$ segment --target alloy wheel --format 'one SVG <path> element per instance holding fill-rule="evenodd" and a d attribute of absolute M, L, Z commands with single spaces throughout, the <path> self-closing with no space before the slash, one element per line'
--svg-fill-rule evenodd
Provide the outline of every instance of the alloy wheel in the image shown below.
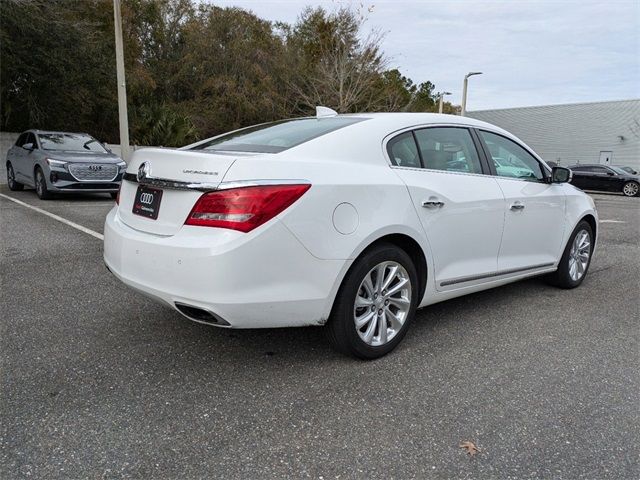
<path fill-rule="evenodd" d="M 591 241 L 589 233 L 585 230 L 580 230 L 575 236 L 569 255 L 569 275 L 574 282 L 580 280 L 585 273 L 588 265 L 591 252 Z"/>
<path fill-rule="evenodd" d="M 360 284 L 355 300 L 353 312 L 353 319 L 358 335 L 368 346 L 381 346 L 392 340 L 402 328 L 407 318 L 411 305 L 412 286 L 409 275 L 402 265 L 393 261 L 386 261 L 377 265 L 369 271 Z"/>
<path fill-rule="evenodd" d="M 36 174 L 36 189 L 38 196 L 42 196 L 43 192 L 43 188 L 42 183 L 44 179 L 42 174 L 40 170 L 38 170 Z"/>
<path fill-rule="evenodd" d="M 624 185 L 623 190 L 624 195 L 629 196 L 634 196 L 638 194 L 639 187 L 637 183 L 631 182 L 629 182 Z"/>
<path fill-rule="evenodd" d="M 12 165 L 9 164 L 7 167 L 7 178 L 8 184 L 10 188 L 13 188 L 15 184 L 15 175 L 13 170 Z"/>

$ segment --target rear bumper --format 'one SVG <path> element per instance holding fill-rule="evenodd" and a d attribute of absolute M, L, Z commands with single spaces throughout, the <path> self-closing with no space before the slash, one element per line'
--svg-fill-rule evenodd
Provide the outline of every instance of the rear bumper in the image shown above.
<path fill-rule="evenodd" d="M 209 312 L 222 322 L 204 322 L 234 328 L 265 328 L 316 325 L 324 324 L 330 311 L 338 279 L 348 266 L 344 260 L 320 260 L 310 254 L 278 219 L 248 234 L 215 228 L 185 226 L 174 236 L 161 236 L 138 231 L 122 223 L 115 206 L 107 217 L 104 230 L 104 260 L 110 271 L 128 286 L 179 311 L 193 320 L 201 321 L 175 306 L 185 305 Z"/>

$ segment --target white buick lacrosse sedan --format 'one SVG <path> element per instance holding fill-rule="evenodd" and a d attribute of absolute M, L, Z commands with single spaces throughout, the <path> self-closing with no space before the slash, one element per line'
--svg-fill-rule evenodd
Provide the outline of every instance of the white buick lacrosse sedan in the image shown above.
<path fill-rule="evenodd" d="M 464 117 L 416 113 L 338 115 L 320 106 L 316 117 L 273 122 L 231 132 L 177 150 L 148 148 L 136 151 L 125 173 L 117 203 L 107 217 L 104 232 L 104 259 L 109 270 L 125 284 L 173 308 L 194 321 L 231 328 L 261 328 L 323 325 L 334 348 L 361 358 L 375 358 L 390 352 L 403 338 L 419 307 L 544 273 L 551 284 L 564 288 L 578 287 L 585 278 L 595 248 L 598 216 L 592 199 L 569 183 L 571 172 L 563 167 L 549 168 L 529 147 L 507 132 L 492 125 Z"/>

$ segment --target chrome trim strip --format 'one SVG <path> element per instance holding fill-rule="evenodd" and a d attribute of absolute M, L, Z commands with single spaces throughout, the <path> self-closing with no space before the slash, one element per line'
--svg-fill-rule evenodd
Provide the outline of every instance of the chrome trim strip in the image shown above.
<path fill-rule="evenodd" d="M 166 189 L 183 190 L 192 190 L 204 192 L 218 190 L 226 190 L 236 188 L 256 186 L 269 185 L 304 184 L 310 184 L 310 180 L 300 179 L 259 179 L 235 181 L 217 183 L 199 182 L 187 182 L 147 176 L 139 181 L 136 175 L 131 173 L 125 173 L 122 179 L 139 184 Z"/>
<path fill-rule="evenodd" d="M 521 268 L 509 269 L 490 273 L 486 274 L 476 275 L 461 277 L 440 282 L 441 287 L 478 280 L 495 277 L 524 272 L 539 269 L 551 267 L 555 263 L 547 263 Z"/>
<path fill-rule="evenodd" d="M 165 189 L 184 190 L 209 191 L 217 189 L 219 183 L 195 182 L 187 182 L 155 177 L 146 176 L 144 179 L 138 180 L 136 174 L 125 173 L 122 179 L 142 185 L 156 187 Z"/>
<path fill-rule="evenodd" d="M 486 178 L 491 178 L 491 174 L 456 171 L 441 170 L 425 168 L 417 167 L 408 167 L 393 165 L 393 164 L 389 166 L 392 169 L 405 170 L 421 172 L 428 173 L 434 173 L 449 174 L 470 176 Z M 495 177 L 498 178 L 503 178 L 501 177 Z"/>
<path fill-rule="evenodd" d="M 225 190 L 229 189 L 246 187 L 270 185 L 288 185 L 311 184 L 310 180 L 302 179 L 258 179 L 254 180 L 231 181 L 220 183 L 216 190 Z"/>

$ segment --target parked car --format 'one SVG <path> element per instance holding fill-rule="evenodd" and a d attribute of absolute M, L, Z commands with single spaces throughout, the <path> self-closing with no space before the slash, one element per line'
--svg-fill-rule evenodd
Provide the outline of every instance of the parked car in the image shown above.
<path fill-rule="evenodd" d="M 7 153 L 6 165 L 8 186 L 12 190 L 22 190 L 25 186 L 34 187 L 39 199 L 50 199 L 54 193 L 76 193 L 80 192 L 107 193 L 116 198 L 126 165 L 124 161 L 87 133 L 77 133 L 29 130 L 21 134 Z"/>
<path fill-rule="evenodd" d="M 637 171 L 631 167 L 625 166 L 615 165 L 615 167 L 621 169 L 630 174 L 634 175 L 638 175 L 638 171 Z"/>
<path fill-rule="evenodd" d="M 629 197 L 638 196 L 640 193 L 640 177 L 629 173 L 621 168 L 596 164 L 581 164 L 568 167 L 573 171 L 572 184 L 581 189 L 586 190 L 613 192 L 620 192 Z"/>
<path fill-rule="evenodd" d="M 125 284 L 171 307 L 194 321 L 231 328 L 254 328 L 323 325 L 334 348 L 361 358 L 377 358 L 391 351 L 403 338 L 419 307 L 537 275 L 546 275 L 549 282 L 564 288 L 578 287 L 586 276 L 594 250 L 598 223 L 593 199 L 568 183 L 571 171 L 560 167 L 551 170 L 531 149 L 507 131 L 477 120 L 450 115 L 403 113 L 338 115 L 319 108 L 317 116 L 268 123 L 231 132 L 177 150 L 143 149 L 135 152 L 124 177 L 118 203 L 107 216 L 104 229 L 104 260 L 109 270 Z M 499 175 L 489 151 L 502 158 L 515 157 L 529 170 L 521 178 Z"/>

